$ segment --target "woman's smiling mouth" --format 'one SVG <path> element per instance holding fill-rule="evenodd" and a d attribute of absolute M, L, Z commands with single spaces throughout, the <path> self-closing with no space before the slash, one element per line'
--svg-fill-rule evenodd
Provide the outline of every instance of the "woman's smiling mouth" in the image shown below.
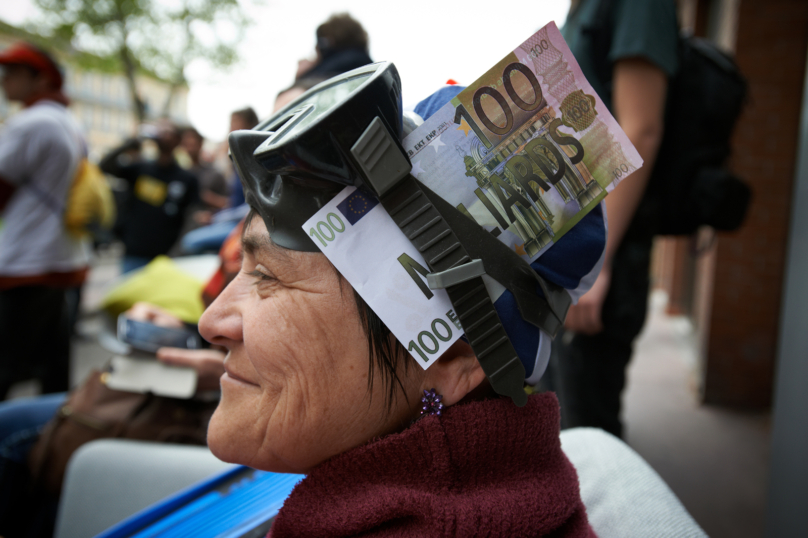
<path fill-rule="evenodd" d="M 254 386 L 258 386 L 256 383 L 249 381 L 243 376 L 238 374 L 233 370 L 232 365 L 229 365 L 227 359 L 224 364 L 225 373 L 222 375 L 221 380 L 223 381 L 227 379 L 239 383 Z"/>

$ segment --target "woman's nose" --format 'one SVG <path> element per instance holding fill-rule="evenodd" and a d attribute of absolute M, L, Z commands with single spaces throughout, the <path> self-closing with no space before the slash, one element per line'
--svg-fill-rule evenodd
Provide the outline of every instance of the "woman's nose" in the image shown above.
<path fill-rule="evenodd" d="M 240 274 L 227 286 L 216 299 L 205 311 L 199 321 L 199 331 L 203 338 L 212 344 L 221 345 L 225 347 L 234 342 L 242 341 L 242 318 L 238 299 L 239 295 L 237 291 L 241 283 Z"/>

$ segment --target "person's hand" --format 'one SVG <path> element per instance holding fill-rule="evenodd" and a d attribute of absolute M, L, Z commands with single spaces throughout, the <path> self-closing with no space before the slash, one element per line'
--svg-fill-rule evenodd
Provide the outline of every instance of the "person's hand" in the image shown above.
<path fill-rule="evenodd" d="M 145 302 L 137 302 L 125 313 L 128 318 L 137 321 L 150 323 L 158 326 L 172 328 L 183 328 L 184 324 L 179 318 L 167 311 L 155 305 Z"/>
<path fill-rule="evenodd" d="M 577 304 L 570 307 L 565 323 L 565 328 L 570 331 L 588 335 L 594 335 L 599 333 L 603 330 L 602 311 L 603 305 L 611 283 L 611 268 L 604 265 L 591 289 L 580 298 Z"/>
<path fill-rule="evenodd" d="M 198 376 L 197 391 L 217 390 L 220 386 L 219 379 L 225 371 L 223 364 L 226 353 L 215 349 L 185 349 L 169 347 L 164 347 L 157 350 L 157 359 L 168 365 L 190 367 L 196 369 Z"/>

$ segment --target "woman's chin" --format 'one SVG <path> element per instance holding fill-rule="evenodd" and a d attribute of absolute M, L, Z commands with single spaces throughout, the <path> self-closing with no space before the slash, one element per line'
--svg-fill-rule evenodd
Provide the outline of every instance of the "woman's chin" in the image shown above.
<path fill-rule="evenodd" d="M 221 401 L 211 418 L 208 428 L 207 437 L 207 444 L 212 453 L 219 459 L 228 463 L 232 463 L 243 464 L 242 458 L 245 456 L 245 440 L 242 435 L 239 435 L 239 429 L 228 416 L 224 408 L 223 402 Z"/>
<path fill-rule="evenodd" d="M 207 440 L 209 448 L 214 455 L 221 460 L 230 463 L 247 465 L 255 467 L 254 459 L 259 452 L 261 440 L 255 438 L 263 417 L 255 415 L 257 407 L 254 399 L 242 391 L 234 391 L 223 389 L 220 402 L 212 416 L 208 428 Z"/>
<path fill-rule="evenodd" d="M 217 458 L 228 463 L 246 465 L 256 469 L 281 473 L 296 473 L 300 471 L 291 467 L 286 463 L 272 456 L 271 450 L 267 450 L 265 432 L 259 425 L 268 419 L 264 416 L 256 416 L 255 410 L 261 408 L 243 393 L 229 394 L 223 390 L 222 398 L 209 423 L 207 438 L 208 447 Z"/>

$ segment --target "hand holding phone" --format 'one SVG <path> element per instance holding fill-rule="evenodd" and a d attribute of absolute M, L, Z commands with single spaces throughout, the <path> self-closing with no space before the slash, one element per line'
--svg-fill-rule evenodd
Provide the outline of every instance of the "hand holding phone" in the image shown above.
<path fill-rule="evenodd" d="M 136 321 L 123 314 L 118 317 L 118 339 L 129 351 L 121 351 L 124 355 L 117 355 L 113 357 L 105 382 L 112 389 L 134 392 L 151 392 L 158 395 L 179 398 L 191 398 L 198 388 L 198 370 L 190 365 L 173 365 L 158 361 L 154 355 L 158 350 L 168 348 L 201 351 L 201 339 L 197 333 L 183 327 L 166 327 L 143 321 Z"/>
<path fill-rule="evenodd" d="M 166 347 L 189 349 L 200 349 L 202 345 L 201 340 L 198 334 L 185 328 L 162 327 L 151 323 L 138 321 L 129 318 L 125 314 L 121 314 L 118 319 L 118 338 L 135 349 L 155 354 L 159 348 Z"/>

